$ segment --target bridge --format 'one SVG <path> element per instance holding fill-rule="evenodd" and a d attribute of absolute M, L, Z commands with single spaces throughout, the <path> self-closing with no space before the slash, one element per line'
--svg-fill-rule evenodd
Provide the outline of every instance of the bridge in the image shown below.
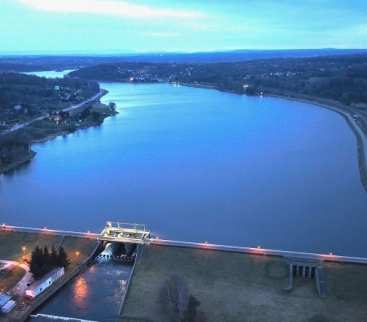
<path fill-rule="evenodd" d="M 323 254 L 307 252 L 300 252 L 283 250 L 279 250 L 263 248 L 259 246 L 255 247 L 248 247 L 214 244 L 206 242 L 194 242 L 162 239 L 153 235 L 146 229 L 144 225 L 113 222 L 107 222 L 101 233 L 89 232 L 79 232 L 75 231 L 50 229 L 46 227 L 42 228 L 38 228 L 15 226 L 4 224 L 0 225 L 0 232 L 24 232 L 42 234 L 48 234 L 93 239 L 103 241 L 125 243 L 144 245 L 149 245 L 192 248 L 230 252 L 242 253 L 255 255 L 274 256 L 289 258 L 299 258 L 305 260 L 327 261 L 344 263 L 367 264 L 367 258 L 361 257 L 341 256 L 331 253 Z"/>

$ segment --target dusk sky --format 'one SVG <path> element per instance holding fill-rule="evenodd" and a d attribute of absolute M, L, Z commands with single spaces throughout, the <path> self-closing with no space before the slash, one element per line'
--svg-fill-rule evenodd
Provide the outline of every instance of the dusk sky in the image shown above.
<path fill-rule="evenodd" d="M 228 0 L 137 0 L 0 0 L 0 53 L 27 53 L 31 52 L 50 53 L 64 52 L 77 53 L 112 53 L 178 51 L 201 51 L 243 49 L 323 48 L 367 48 L 367 4 L 366 0 Z"/>

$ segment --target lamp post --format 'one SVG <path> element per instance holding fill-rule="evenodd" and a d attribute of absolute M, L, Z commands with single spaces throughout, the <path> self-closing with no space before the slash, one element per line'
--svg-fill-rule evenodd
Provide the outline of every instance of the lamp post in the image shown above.
<path fill-rule="evenodd" d="M 26 253 L 27 247 L 26 246 L 22 246 L 21 251 L 22 249 L 22 260 L 25 261 L 26 259 Z"/>

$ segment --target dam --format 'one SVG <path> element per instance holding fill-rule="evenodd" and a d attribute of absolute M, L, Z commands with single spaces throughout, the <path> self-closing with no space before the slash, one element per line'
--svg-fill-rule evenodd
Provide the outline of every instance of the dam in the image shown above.
<path fill-rule="evenodd" d="M 71 239 L 92 243 L 83 256 L 92 260 L 85 269 L 80 270 L 67 281 L 58 293 L 45 298 L 27 312 L 32 316 L 31 321 L 47 321 L 47 319 L 60 317 L 101 322 L 108 321 L 126 322 L 131 321 L 163 321 L 167 318 L 161 305 L 169 307 L 167 299 L 161 298 L 163 289 L 178 279 L 189 297 L 193 297 L 199 304 L 197 312 L 210 321 L 225 321 L 224 317 L 230 316 L 229 321 L 241 321 L 243 314 L 250 312 L 252 320 L 260 320 L 264 316 L 275 316 L 282 321 L 304 321 L 304 316 L 310 319 L 322 317 L 327 319 L 340 310 L 341 312 L 335 321 L 363 321 L 362 316 L 367 308 L 364 299 L 367 295 L 366 258 L 340 256 L 331 253 L 325 254 L 307 253 L 265 249 L 260 246 L 252 247 L 235 246 L 160 239 L 142 225 L 108 222 L 100 233 L 67 231 L 45 228 L 36 228 L 12 226 L 4 224 L 0 226 L 0 238 L 4 245 L 15 238 L 19 245 L 28 243 L 33 238 L 49 241 Z M 68 299 L 73 298 L 73 294 L 77 296 L 75 300 L 80 302 L 83 312 L 73 311 L 74 303 L 68 303 Z M 102 255 L 110 256 L 111 264 L 98 264 L 98 257 Z M 0 247 L 0 259 L 9 259 L 9 253 Z M 97 296 L 102 296 L 101 301 L 110 300 L 102 307 L 98 306 Z M 117 247 L 110 245 L 123 245 L 123 251 L 116 255 Z M 75 248 L 71 248 L 69 252 L 70 256 L 76 256 Z M 133 260 L 129 262 L 121 261 L 128 256 Z M 114 293 L 102 295 L 101 290 Z M 106 309 L 113 311 L 110 316 L 106 313 Z M 96 243 L 100 245 L 96 253 L 95 248 Z M 263 306 L 261 310 L 256 309 L 259 305 Z M 68 315 L 71 311 L 74 316 Z M 22 252 L 22 247 L 17 251 Z"/>

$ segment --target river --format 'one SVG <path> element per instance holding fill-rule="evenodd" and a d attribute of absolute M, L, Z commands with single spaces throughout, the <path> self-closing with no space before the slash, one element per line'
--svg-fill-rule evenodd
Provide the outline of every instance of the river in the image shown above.
<path fill-rule="evenodd" d="M 12 174 L 0 176 L 0 221 L 10 224 L 99 231 L 107 220 L 143 223 L 162 238 L 275 248 L 300 251 L 331 252 L 343 255 L 367 256 L 365 228 L 367 224 L 367 195 L 362 186 L 358 169 L 356 138 L 343 118 L 336 113 L 309 104 L 272 98 L 247 97 L 206 89 L 174 86 L 167 84 L 134 84 L 102 83 L 101 86 L 110 92 L 101 101 L 116 103 L 119 115 L 106 119 L 102 126 L 87 129 L 34 146 L 37 156 L 32 162 Z"/>
<path fill-rule="evenodd" d="M 123 295 L 126 289 L 126 282 L 130 274 L 131 267 L 110 262 L 95 264 L 85 272 L 74 279 L 53 297 L 42 307 L 38 311 L 33 314 L 34 316 L 30 321 L 39 322 L 56 320 L 71 321 L 77 321 L 79 319 L 103 322 L 117 321 L 119 316 Z"/>

